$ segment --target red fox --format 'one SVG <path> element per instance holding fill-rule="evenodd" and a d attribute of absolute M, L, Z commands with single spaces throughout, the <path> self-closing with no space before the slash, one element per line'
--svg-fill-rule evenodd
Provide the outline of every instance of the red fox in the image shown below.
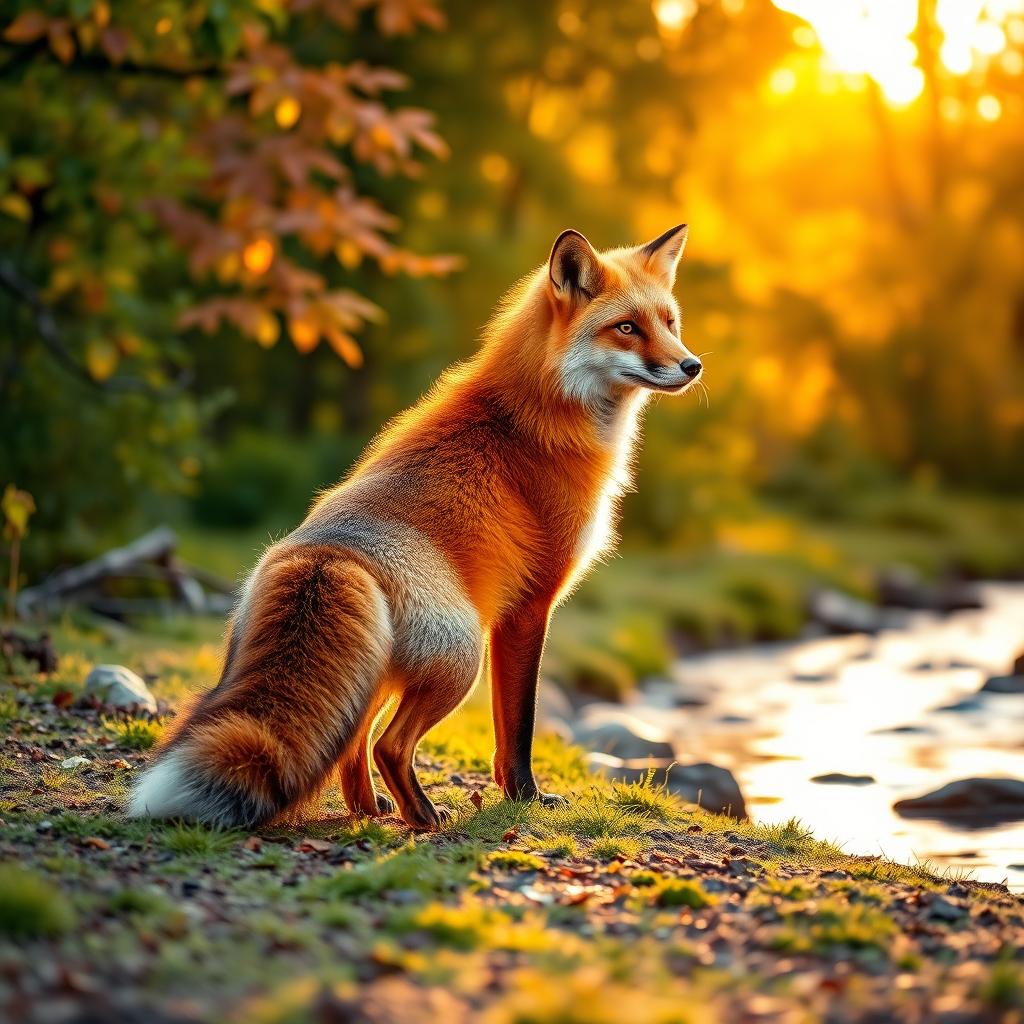
<path fill-rule="evenodd" d="M 219 826 L 253 828 L 297 811 L 336 777 L 352 814 L 392 814 L 393 801 L 374 789 L 369 758 L 374 726 L 390 704 L 398 705 L 371 755 L 406 824 L 417 830 L 435 830 L 445 819 L 425 794 L 414 771 L 414 752 L 425 733 L 457 708 L 470 692 L 488 647 L 495 735 L 494 780 L 510 800 L 560 801 L 539 791 L 531 765 L 539 668 L 552 609 L 612 542 L 617 500 L 627 483 L 638 414 L 651 392 L 681 393 L 695 384 L 703 365 L 682 343 L 673 285 L 688 228 L 680 224 L 646 245 L 597 252 L 580 232 L 567 229 L 555 241 L 547 264 L 526 277 L 502 300 L 476 356 L 448 371 L 426 397 L 383 429 L 345 480 L 317 498 L 302 525 L 264 553 L 246 583 L 228 630 L 226 660 L 220 681 L 180 721 L 130 795 L 131 816 L 183 817 Z"/>

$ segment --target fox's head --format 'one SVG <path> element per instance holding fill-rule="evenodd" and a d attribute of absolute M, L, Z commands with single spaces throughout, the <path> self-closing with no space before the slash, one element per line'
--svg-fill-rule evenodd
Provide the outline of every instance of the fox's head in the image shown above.
<path fill-rule="evenodd" d="M 554 314 L 549 356 L 555 363 L 565 393 L 580 401 L 591 405 L 642 389 L 673 393 L 682 392 L 699 378 L 703 364 L 681 343 L 679 308 L 672 291 L 677 268 L 687 236 L 687 225 L 678 225 L 647 244 L 597 252 L 579 231 L 565 230 L 555 241 L 548 263 L 548 291 Z"/>

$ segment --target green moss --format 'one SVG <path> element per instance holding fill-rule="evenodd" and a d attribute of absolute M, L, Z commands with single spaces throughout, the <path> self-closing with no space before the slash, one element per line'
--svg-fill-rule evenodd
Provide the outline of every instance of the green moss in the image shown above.
<path fill-rule="evenodd" d="M 370 861 L 365 861 L 313 885 L 309 895 L 321 894 L 331 898 L 345 898 L 380 895 L 385 892 L 401 890 L 416 892 L 425 897 L 450 892 L 467 881 L 479 862 L 479 850 L 474 846 L 437 848 L 439 847 L 409 845 L 395 852 Z"/>
<path fill-rule="evenodd" d="M 655 903 L 662 907 L 687 907 L 691 909 L 701 909 L 713 905 L 716 901 L 715 897 L 706 891 L 698 880 L 666 878 L 653 891 L 653 898 Z"/>
<path fill-rule="evenodd" d="M 119 916 L 135 916 L 142 917 L 163 915 L 168 912 L 172 905 L 164 894 L 145 888 L 131 888 L 120 890 L 112 895 L 108 901 L 107 908 L 110 913 Z"/>
<path fill-rule="evenodd" d="M 498 850 L 487 855 L 485 862 L 488 866 L 499 870 L 514 871 L 535 871 L 542 870 L 545 866 L 545 861 L 533 854 L 515 850 Z"/>
<path fill-rule="evenodd" d="M 883 913 L 863 904 L 851 905 L 833 897 L 805 910 L 795 910 L 786 916 L 786 923 L 773 937 L 770 944 L 773 948 L 790 953 L 825 952 L 839 946 L 862 950 L 886 950 L 897 929 L 893 920 Z"/>
<path fill-rule="evenodd" d="M 13 866 L 1 866 L 0 871 L 0 935 L 13 939 L 25 939 L 59 934 L 68 930 L 74 924 L 74 914 L 70 905 L 60 890 L 35 873 Z"/>
<path fill-rule="evenodd" d="M 988 976 L 979 988 L 979 996 L 984 1003 L 994 1009 L 1024 1009 L 1024 970 L 1018 965 L 1008 960 L 1002 959 L 992 966 Z"/>
<path fill-rule="evenodd" d="M 659 885 L 662 880 L 662 876 L 654 872 L 646 870 L 639 870 L 631 873 L 628 877 L 628 881 L 634 886 L 638 888 L 652 888 Z"/>
<path fill-rule="evenodd" d="M 19 711 L 19 707 L 16 699 L 13 694 L 8 693 L 0 694 L 0 724 L 4 725 L 8 725 L 18 717 Z"/>

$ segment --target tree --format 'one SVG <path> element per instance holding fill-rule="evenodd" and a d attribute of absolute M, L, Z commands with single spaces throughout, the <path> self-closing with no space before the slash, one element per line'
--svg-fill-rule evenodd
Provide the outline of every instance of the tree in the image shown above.
<path fill-rule="evenodd" d="M 215 403 L 191 394 L 189 368 L 206 335 L 241 335 L 268 349 L 284 337 L 302 354 L 325 342 L 350 368 L 364 359 L 356 334 L 381 311 L 349 282 L 364 260 L 385 274 L 445 274 L 457 264 L 451 256 L 422 256 L 395 242 L 400 220 L 373 196 L 391 181 L 411 180 L 421 173 L 423 158 L 447 155 L 429 112 L 391 100 L 408 82 L 403 74 L 354 56 L 355 33 L 384 39 L 444 24 L 434 0 L 267 0 L 204 4 L 170 0 L 155 5 L 99 0 L 56 0 L 43 8 L 27 4 L 3 29 L 0 50 L 0 297 L 8 332 L 0 374 L 0 427 L 6 439 L 0 474 L 37 494 L 42 528 L 59 523 L 71 548 L 82 546 L 139 504 L 129 496 L 140 488 L 181 488 L 200 468 L 198 425 Z M 74 470 L 88 466 L 89 488 Z"/>

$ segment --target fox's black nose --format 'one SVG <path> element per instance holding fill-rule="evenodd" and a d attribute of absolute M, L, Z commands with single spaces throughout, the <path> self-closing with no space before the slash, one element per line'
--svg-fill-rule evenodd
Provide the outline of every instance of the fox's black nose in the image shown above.
<path fill-rule="evenodd" d="M 680 368 L 689 378 L 695 378 L 700 372 L 702 368 L 702 364 L 697 357 L 689 356 L 680 362 Z"/>

